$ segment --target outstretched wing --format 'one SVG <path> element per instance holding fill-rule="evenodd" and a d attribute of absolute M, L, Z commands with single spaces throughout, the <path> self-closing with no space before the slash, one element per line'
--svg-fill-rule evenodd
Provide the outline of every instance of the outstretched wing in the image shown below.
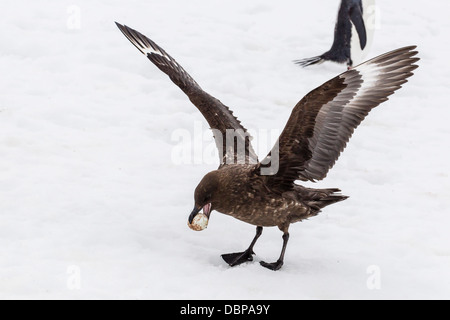
<path fill-rule="evenodd" d="M 166 52 L 154 42 L 137 31 L 116 22 L 116 24 L 121 31 L 131 43 L 162 71 L 167 74 L 172 81 L 188 96 L 191 101 L 199 110 L 205 118 L 213 132 L 216 143 L 219 150 L 219 154 L 221 165 L 235 163 L 257 163 L 257 157 L 250 143 L 251 138 L 247 131 L 233 114 L 229 108 L 203 90 L 191 76 Z"/>
<path fill-rule="evenodd" d="M 368 61 L 334 78 L 306 95 L 295 107 L 276 145 L 265 159 L 261 162 L 267 176 L 267 185 L 273 189 L 282 192 L 291 189 L 295 180 L 311 181 L 322 180 L 333 166 L 349 140 L 355 129 L 373 108 L 385 101 L 413 75 L 412 71 L 418 67 L 414 64 L 420 59 L 415 57 L 417 53 L 415 45 L 390 52 Z M 269 168 L 275 168 L 271 172 Z"/>

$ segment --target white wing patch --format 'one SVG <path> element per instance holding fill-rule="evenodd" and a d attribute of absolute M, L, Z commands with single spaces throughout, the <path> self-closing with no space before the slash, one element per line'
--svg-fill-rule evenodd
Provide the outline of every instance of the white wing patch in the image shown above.
<path fill-rule="evenodd" d="M 334 164 L 356 128 L 372 109 L 388 99 L 388 97 L 401 87 L 413 73 L 411 72 L 418 67 L 413 64 L 420 59 L 413 56 L 417 54 L 413 45 L 388 53 L 368 61 L 340 75 L 347 87 L 338 94 L 334 99 L 323 106 L 316 117 L 313 137 L 309 138 L 309 143 L 312 156 L 300 176 L 308 180 L 323 179 L 328 171 Z"/>
<path fill-rule="evenodd" d="M 362 96 L 369 90 L 373 90 L 374 87 L 376 87 L 377 83 L 380 79 L 380 75 L 382 74 L 382 67 L 381 67 L 374 63 L 370 64 L 366 63 L 356 67 L 353 69 L 360 73 L 362 80 L 361 86 L 357 92 L 353 100 L 355 100 Z M 347 79 L 344 83 L 348 84 Z M 343 74 L 340 76 L 345 78 Z"/>

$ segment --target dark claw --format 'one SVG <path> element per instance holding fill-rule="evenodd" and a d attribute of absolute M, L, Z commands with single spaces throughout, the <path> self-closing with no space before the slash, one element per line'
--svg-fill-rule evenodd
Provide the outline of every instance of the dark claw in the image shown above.
<path fill-rule="evenodd" d="M 262 261 L 260 262 L 261 266 L 262 266 L 271 270 L 275 271 L 279 270 L 282 266 L 283 265 L 283 261 L 278 260 L 277 262 L 269 263 Z"/>
<path fill-rule="evenodd" d="M 249 251 L 247 250 L 243 252 L 226 254 L 221 255 L 224 261 L 228 263 L 231 267 L 236 266 L 249 261 L 253 261 L 253 257 L 251 256 L 255 253 L 253 251 Z"/>

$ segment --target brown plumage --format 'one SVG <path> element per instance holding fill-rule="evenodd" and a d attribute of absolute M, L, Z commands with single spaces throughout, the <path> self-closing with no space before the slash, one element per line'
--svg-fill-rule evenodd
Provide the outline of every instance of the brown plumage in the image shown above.
<path fill-rule="evenodd" d="M 283 246 L 279 259 L 273 263 L 260 262 L 263 266 L 276 271 L 283 265 L 285 251 L 289 236 L 289 225 L 316 215 L 326 206 L 346 199 L 338 189 L 311 189 L 295 184 L 295 180 L 310 181 L 322 180 L 333 166 L 349 140 L 354 130 L 374 107 L 385 101 L 413 75 L 412 71 L 417 68 L 415 45 L 390 52 L 373 59 L 332 79 L 308 94 L 296 105 L 277 143 L 266 157 L 260 163 L 250 143 L 250 136 L 228 107 L 204 91 L 176 61 L 154 42 L 131 28 L 116 24 L 126 37 L 178 86 L 182 89 L 203 115 L 213 131 L 220 156 L 220 164 L 218 169 L 207 174 L 201 181 L 195 190 L 195 206 L 189 218 L 190 222 L 202 209 L 209 218 L 212 209 L 257 226 L 256 235 L 248 249 L 243 252 L 221 255 L 231 267 L 252 260 L 253 248 L 264 227 L 277 226 L 283 233 Z"/>

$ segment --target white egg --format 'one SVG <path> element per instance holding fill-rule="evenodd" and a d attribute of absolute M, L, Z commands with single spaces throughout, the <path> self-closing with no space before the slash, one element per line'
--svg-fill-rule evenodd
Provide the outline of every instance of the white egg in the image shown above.
<path fill-rule="evenodd" d="M 189 228 L 196 231 L 201 231 L 207 228 L 208 222 L 209 220 L 207 216 L 202 213 L 198 213 L 194 218 L 191 225 L 188 220 L 188 224 Z"/>

